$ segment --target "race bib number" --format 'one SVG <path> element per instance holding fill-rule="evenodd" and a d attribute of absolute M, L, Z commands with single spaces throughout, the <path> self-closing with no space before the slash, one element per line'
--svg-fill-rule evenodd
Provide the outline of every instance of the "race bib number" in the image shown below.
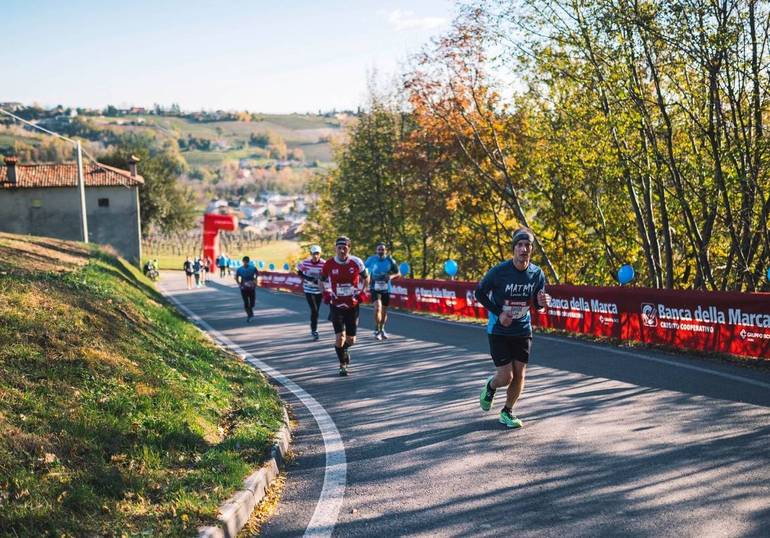
<path fill-rule="evenodd" d="M 374 284 L 374 290 L 377 291 L 387 291 L 388 289 L 388 282 L 386 281 L 375 281 Z"/>
<path fill-rule="evenodd" d="M 503 311 L 510 314 L 513 319 L 520 319 L 526 316 L 529 311 L 529 306 L 528 302 L 524 301 L 516 301 L 507 299 L 503 307 Z"/>
<path fill-rule="evenodd" d="M 252 280 L 248 280 L 250 281 L 243 281 L 241 287 L 242 289 L 247 290 L 255 289 L 256 285 L 256 283 Z"/>
<path fill-rule="evenodd" d="M 352 284 L 338 284 L 336 287 L 336 295 L 339 297 L 349 297 L 353 296 L 353 288 Z"/>

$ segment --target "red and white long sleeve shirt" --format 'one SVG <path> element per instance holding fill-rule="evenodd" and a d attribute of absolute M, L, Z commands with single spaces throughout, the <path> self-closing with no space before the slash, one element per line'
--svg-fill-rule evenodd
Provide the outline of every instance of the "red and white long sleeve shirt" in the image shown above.
<path fill-rule="evenodd" d="M 344 262 L 340 262 L 334 257 L 329 258 L 324 265 L 322 272 L 323 279 L 330 283 L 332 295 L 330 304 L 339 308 L 352 308 L 358 305 L 358 296 L 361 290 L 361 281 L 367 277 L 367 271 L 362 260 L 355 256 L 349 256 Z"/>
<path fill-rule="evenodd" d="M 326 262 L 321 258 L 316 262 L 313 261 L 311 257 L 300 262 L 297 266 L 297 270 L 303 277 L 303 289 L 305 293 L 313 294 L 317 295 L 323 292 L 320 281 L 323 268 Z"/>

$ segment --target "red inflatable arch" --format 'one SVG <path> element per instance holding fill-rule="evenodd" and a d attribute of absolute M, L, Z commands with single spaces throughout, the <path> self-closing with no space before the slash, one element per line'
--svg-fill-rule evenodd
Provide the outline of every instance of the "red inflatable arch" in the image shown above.
<path fill-rule="evenodd" d="M 203 228 L 203 256 L 209 258 L 213 263 L 219 254 L 219 231 L 235 231 L 238 226 L 238 220 L 235 216 L 220 214 L 208 213 L 204 215 Z"/>

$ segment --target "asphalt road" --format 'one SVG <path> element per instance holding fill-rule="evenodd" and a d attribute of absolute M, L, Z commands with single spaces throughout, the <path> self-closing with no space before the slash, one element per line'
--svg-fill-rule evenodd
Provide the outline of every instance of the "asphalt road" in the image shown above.
<path fill-rule="evenodd" d="M 203 289 L 185 290 L 181 272 L 164 272 L 160 287 L 229 339 L 303 388 L 327 411 L 343 439 L 346 462 L 345 489 L 333 536 L 700 536 L 770 536 L 770 374 L 714 362 L 659 353 L 629 351 L 536 334 L 525 390 L 515 412 L 526 423 L 522 430 L 508 430 L 497 422 L 501 399 L 485 415 L 478 406 L 478 393 L 493 367 L 481 328 L 392 314 L 387 327 L 392 339 L 381 343 L 372 338 L 372 311 L 362 310 L 359 342 L 352 350 L 352 374 L 346 378 L 338 378 L 331 323 L 320 324 L 321 342 L 311 342 L 305 297 L 258 290 L 255 322 L 246 324 L 238 291 L 230 281 L 214 281 Z M 263 537 L 302 537 L 316 509 L 323 485 L 326 457 L 319 427 L 310 411 L 289 390 L 280 390 L 299 422 L 294 434 L 295 462 L 288 468 L 286 487 L 276 513 L 263 528 Z"/>

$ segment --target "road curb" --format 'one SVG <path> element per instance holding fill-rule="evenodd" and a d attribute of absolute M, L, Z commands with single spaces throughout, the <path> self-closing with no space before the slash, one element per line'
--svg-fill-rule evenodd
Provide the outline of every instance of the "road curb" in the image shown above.
<path fill-rule="evenodd" d="M 235 493 L 219 507 L 217 517 L 219 524 L 215 526 L 202 527 L 198 529 L 197 538 L 235 538 L 237 534 L 246 524 L 255 508 L 264 497 L 267 489 L 279 474 L 291 442 L 290 424 L 288 414 L 284 406 L 283 413 L 283 424 L 277 435 L 276 440 L 271 450 L 271 455 L 268 461 L 258 470 L 250 475 L 244 480 L 243 488 Z"/>

